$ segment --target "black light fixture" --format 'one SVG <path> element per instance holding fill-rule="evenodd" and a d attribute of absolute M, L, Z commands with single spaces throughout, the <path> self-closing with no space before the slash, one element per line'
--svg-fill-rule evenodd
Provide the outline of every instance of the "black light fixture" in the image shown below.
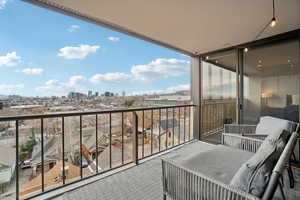
<path fill-rule="evenodd" d="M 271 20 L 269 21 L 268 22 L 256 36 L 253 41 L 257 40 L 264 32 L 269 26 L 272 27 L 276 26 L 277 22 L 277 20 L 275 16 L 275 0 L 272 0 L 273 15 L 272 16 Z"/>
<path fill-rule="evenodd" d="M 270 22 L 270 25 L 271 27 L 275 27 L 277 23 L 277 21 L 275 15 L 275 0 L 273 0 L 273 16 Z"/>

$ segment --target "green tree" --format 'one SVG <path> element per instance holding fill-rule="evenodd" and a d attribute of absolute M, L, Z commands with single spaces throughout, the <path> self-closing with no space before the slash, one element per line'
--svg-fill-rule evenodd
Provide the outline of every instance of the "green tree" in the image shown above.
<path fill-rule="evenodd" d="M 126 107 L 130 107 L 134 104 L 135 100 L 125 100 L 125 102 L 123 103 Z"/>
<path fill-rule="evenodd" d="M 20 146 L 20 149 L 21 153 L 32 153 L 33 149 L 33 148 L 37 143 L 37 141 L 35 139 L 35 131 L 32 127 L 31 132 L 31 136 L 30 136 L 28 141 L 24 144 Z"/>

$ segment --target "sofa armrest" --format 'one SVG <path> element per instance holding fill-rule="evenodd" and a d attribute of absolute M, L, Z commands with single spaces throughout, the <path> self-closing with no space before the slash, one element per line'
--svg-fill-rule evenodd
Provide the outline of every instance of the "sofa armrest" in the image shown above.
<path fill-rule="evenodd" d="M 238 124 L 224 124 L 224 133 L 241 134 L 254 134 L 256 129 L 256 125 L 252 125 Z"/>
<path fill-rule="evenodd" d="M 180 199 L 184 200 L 193 199 L 197 199 L 230 200 L 240 199 L 247 200 L 258 200 L 260 199 L 250 194 L 240 190 L 234 187 L 212 179 L 204 175 L 186 168 L 168 159 L 162 159 L 162 171 L 163 193 L 165 199 L 167 195 L 172 199 Z"/>
<path fill-rule="evenodd" d="M 255 153 L 263 142 L 263 140 L 244 136 L 235 134 L 223 133 L 222 136 L 222 144 L 228 146 L 244 150 Z"/>
<path fill-rule="evenodd" d="M 254 138 L 258 139 L 263 140 L 269 135 L 265 134 L 242 134 L 242 136 L 247 137 Z"/>

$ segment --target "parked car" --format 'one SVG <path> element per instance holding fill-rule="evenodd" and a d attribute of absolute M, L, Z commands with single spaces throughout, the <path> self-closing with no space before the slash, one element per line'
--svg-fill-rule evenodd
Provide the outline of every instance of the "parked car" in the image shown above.
<path fill-rule="evenodd" d="M 26 160 L 21 163 L 21 168 L 23 169 L 27 168 L 31 168 L 31 160 Z"/>

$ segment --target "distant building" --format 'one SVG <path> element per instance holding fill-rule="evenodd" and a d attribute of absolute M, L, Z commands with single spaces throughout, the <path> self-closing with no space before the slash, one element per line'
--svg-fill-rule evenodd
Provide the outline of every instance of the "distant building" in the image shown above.
<path fill-rule="evenodd" d="M 99 92 L 95 92 L 95 97 L 98 97 L 99 96 Z"/>
<path fill-rule="evenodd" d="M 88 91 L 88 98 L 92 98 L 92 91 Z"/>
<path fill-rule="evenodd" d="M 191 99 L 190 96 L 174 95 L 162 95 L 155 98 L 153 98 L 145 99 L 144 101 L 152 105 L 157 106 L 167 106 L 178 105 L 189 104 Z"/>
<path fill-rule="evenodd" d="M 76 92 L 71 92 L 68 94 L 68 98 L 70 99 L 77 100 L 81 100 L 86 98 L 87 96 L 87 95 L 82 93 Z"/>
<path fill-rule="evenodd" d="M 65 106 L 59 106 L 49 107 L 48 110 L 53 111 L 71 111 L 76 110 L 76 107 L 67 105 Z"/>
<path fill-rule="evenodd" d="M 3 108 L 3 102 L 0 102 L 0 110 L 4 109 Z"/>
<path fill-rule="evenodd" d="M 114 94 L 110 92 L 106 91 L 104 94 L 105 97 L 110 97 L 114 96 Z"/>
<path fill-rule="evenodd" d="M 122 94 L 123 97 L 127 96 L 126 95 L 125 91 L 123 91 Z"/>

